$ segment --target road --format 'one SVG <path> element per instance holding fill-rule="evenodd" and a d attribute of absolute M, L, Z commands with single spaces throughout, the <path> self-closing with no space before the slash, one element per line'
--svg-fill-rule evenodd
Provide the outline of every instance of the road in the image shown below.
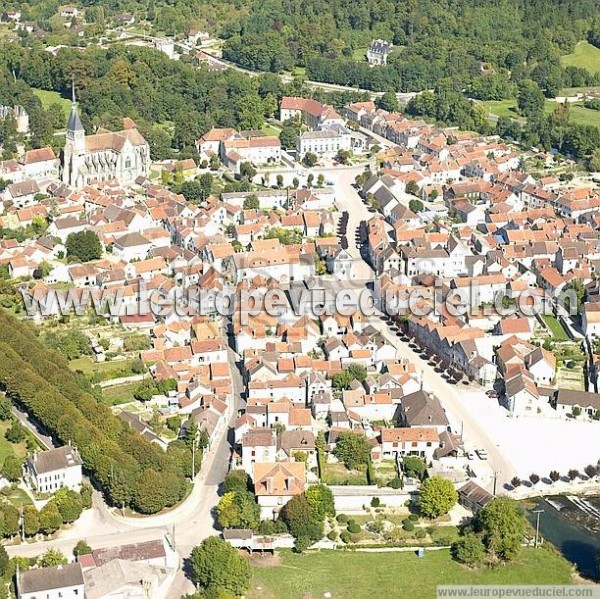
<path fill-rule="evenodd" d="M 190 495 L 179 505 L 166 513 L 147 517 L 123 517 L 117 509 L 107 507 L 100 493 L 95 492 L 93 508 L 85 512 L 77 522 L 61 531 L 54 540 L 6 546 L 10 556 L 22 555 L 29 557 L 40 555 L 49 547 L 56 547 L 68 556 L 79 539 L 86 539 L 92 548 L 114 546 L 154 539 L 168 534 L 182 559 L 187 559 L 194 547 L 207 537 L 216 534 L 212 512 L 218 501 L 218 489 L 229 468 L 231 451 L 229 432 L 237 416 L 237 411 L 245 405 L 241 396 L 244 387 L 240 373 L 235 364 L 236 355 L 230 350 L 230 365 L 234 396 L 228 423 L 223 429 L 210 450 L 205 453 L 202 466 Z M 195 592 L 193 585 L 181 568 L 177 572 L 170 590 L 168 599 L 178 599 L 184 594 Z"/>
<path fill-rule="evenodd" d="M 498 444 L 488 433 L 488 429 L 478 417 L 480 405 L 483 411 L 497 410 L 497 418 L 505 419 L 506 415 L 494 400 L 489 399 L 482 388 L 475 384 L 467 386 L 450 384 L 446 379 L 416 353 L 391 330 L 389 325 L 376 314 L 370 323 L 381 332 L 388 342 L 396 348 L 398 357 L 410 360 L 422 377 L 424 388 L 438 396 L 455 431 L 462 432 L 470 448 L 485 448 L 489 456 L 488 462 L 490 470 L 497 472 L 497 488 L 499 489 L 515 475 L 516 469 L 502 450 L 502 443 Z M 353 271 L 368 280 L 373 278 L 373 270 L 364 260 L 355 242 L 355 230 L 359 225 L 361 220 L 367 221 L 376 215 L 370 213 L 352 184 L 356 175 L 365 170 L 362 166 L 355 169 L 346 168 L 342 170 L 335 168 L 323 171 L 327 179 L 335 182 L 336 196 L 336 203 L 340 209 L 348 211 L 349 219 L 347 230 L 348 250 L 357 261 Z M 476 398 L 477 402 L 465 402 L 465 397 L 472 399 Z M 491 478 L 487 483 L 488 488 L 494 484 Z"/>

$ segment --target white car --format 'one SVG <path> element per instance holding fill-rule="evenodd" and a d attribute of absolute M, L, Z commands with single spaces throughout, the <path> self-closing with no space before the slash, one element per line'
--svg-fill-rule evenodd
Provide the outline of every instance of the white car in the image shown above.
<path fill-rule="evenodd" d="M 470 460 L 474 460 L 476 456 L 474 451 L 469 451 L 466 453 L 466 457 Z"/>
<path fill-rule="evenodd" d="M 481 460 L 486 460 L 488 459 L 488 455 L 485 449 L 477 449 L 476 452 L 478 456 Z"/>

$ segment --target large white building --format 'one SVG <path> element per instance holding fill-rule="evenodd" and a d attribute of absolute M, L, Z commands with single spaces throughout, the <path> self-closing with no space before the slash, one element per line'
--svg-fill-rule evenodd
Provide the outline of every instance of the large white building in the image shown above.
<path fill-rule="evenodd" d="M 37 453 L 29 457 L 24 466 L 25 477 L 36 490 L 41 493 L 53 493 L 63 487 L 79 492 L 82 482 L 82 461 L 76 449 L 68 445 L 59 448 Z"/>
<path fill-rule="evenodd" d="M 351 135 L 348 133 L 341 132 L 335 129 L 325 129 L 314 131 L 307 131 L 298 137 L 297 145 L 298 157 L 302 160 L 307 153 L 312 153 L 321 156 L 335 156 L 339 150 L 352 150 Z"/>
<path fill-rule="evenodd" d="M 80 563 L 72 563 L 55 567 L 36 568 L 18 572 L 16 578 L 17 599 L 84 599 L 84 581 L 82 569 Z"/>
<path fill-rule="evenodd" d="M 100 129 L 93 135 L 86 135 L 77 111 L 77 103 L 73 102 L 66 132 L 66 141 L 63 154 L 62 181 L 74 187 L 82 187 L 94 181 L 116 180 L 121 184 L 132 184 L 139 175 L 147 176 L 151 165 L 149 145 L 135 127 L 116 132 Z"/>
<path fill-rule="evenodd" d="M 387 64 L 388 55 L 392 52 L 393 48 L 392 44 L 382 39 L 376 39 L 371 42 L 367 52 L 367 59 L 370 65 L 383 65 Z"/>

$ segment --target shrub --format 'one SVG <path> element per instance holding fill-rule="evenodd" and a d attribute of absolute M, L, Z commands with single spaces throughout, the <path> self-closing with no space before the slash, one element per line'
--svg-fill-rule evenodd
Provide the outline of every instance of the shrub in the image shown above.
<path fill-rule="evenodd" d="M 343 543 L 348 544 L 351 542 L 351 537 L 349 532 L 345 531 L 344 531 L 340 534 L 340 538 Z"/>
<path fill-rule="evenodd" d="M 413 531 L 415 527 L 413 521 L 407 518 L 403 522 L 403 529 L 407 532 L 411 532 Z"/>
<path fill-rule="evenodd" d="M 371 507 L 375 507 L 375 508 L 380 506 L 380 499 L 377 497 L 373 497 L 371 501 Z"/>
<path fill-rule="evenodd" d="M 337 522 L 341 524 L 344 524 L 348 522 L 348 516 L 345 514 L 341 514 L 338 514 L 336 518 Z"/>
<path fill-rule="evenodd" d="M 402 479 L 398 477 L 393 477 L 388 484 L 388 486 L 394 489 L 402 489 L 403 486 Z"/>
<path fill-rule="evenodd" d="M 410 514 L 407 518 L 414 522 L 418 522 L 419 518 L 417 514 Z"/>
<path fill-rule="evenodd" d="M 336 541 L 338 539 L 338 535 L 337 531 L 333 530 L 328 533 L 327 538 L 332 541 Z"/>
<path fill-rule="evenodd" d="M 425 530 L 423 529 L 418 529 L 415 534 L 415 536 L 417 539 L 421 539 L 425 538 L 427 534 Z"/>
<path fill-rule="evenodd" d="M 354 522 L 348 524 L 347 529 L 349 533 L 355 534 L 360 533 L 361 529 L 360 525 L 359 525 Z"/>

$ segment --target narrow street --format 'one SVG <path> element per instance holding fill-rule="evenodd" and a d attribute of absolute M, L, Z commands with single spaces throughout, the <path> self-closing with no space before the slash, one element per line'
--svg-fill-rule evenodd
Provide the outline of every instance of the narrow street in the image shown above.
<path fill-rule="evenodd" d="M 78 540 L 85 539 L 92 548 L 109 547 L 145 541 L 169 535 L 183 561 L 190 557 L 192 549 L 205 538 L 219 533 L 214 527 L 213 510 L 219 499 L 218 490 L 228 471 L 231 451 L 229 434 L 237 416 L 238 410 L 245 405 L 241 397 L 243 384 L 236 362 L 237 356 L 230 349 L 229 358 L 234 396 L 228 421 L 212 448 L 204 454 L 202 469 L 196 479 L 190 495 L 179 505 L 166 513 L 145 517 L 123 517 L 117 509 L 107 507 L 99 492 L 95 491 L 93 508 L 84 512 L 78 521 L 61 531 L 55 539 L 6 546 L 9 555 L 31 557 L 41 555 L 50 547 L 59 549 L 68 557 Z M 178 599 L 184 594 L 195 592 L 193 585 L 181 567 L 175 575 L 169 594 L 169 599 Z"/>
<path fill-rule="evenodd" d="M 455 386 L 447 382 L 445 378 L 415 352 L 392 331 L 387 322 L 375 315 L 370 323 L 381 332 L 389 343 L 397 349 L 398 357 L 409 359 L 416 367 L 422 377 L 424 389 L 433 393 L 438 397 L 444 408 L 455 432 L 462 432 L 470 448 L 484 448 L 489 456 L 488 464 L 491 470 L 496 473 L 498 490 L 515 475 L 516 469 L 502 450 L 502 445 L 495 442 L 488 433 L 486 427 L 478 416 L 479 409 L 486 411 L 496 411 L 497 418 L 505 419 L 505 414 L 495 401 L 488 398 L 485 394 L 485 390 L 475 384 Z M 324 172 L 326 178 L 335 182 L 336 196 L 336 203 L 340 209 L 348 211 L 349 217 L 347 236 L 349 246 L 348 250 L 357 261 L 353 271 L 371 281 L 374 275 L 372 269 L 364 260 L 355 242 L 355 229 L 359 226 L 361 221 L 367 221 L 374 217 L 376 213 L 370 213 L 353 185 L 356 175 L 363 171 L 365 167 L 361 166 L 354 169 L 331 169 Z M 473 402 L 465 402 L 465 397 L 476 400 L 477 410 L 473 410 Z M 491 489 L 494 480 L 490 480 L 485 483 Z"/>

